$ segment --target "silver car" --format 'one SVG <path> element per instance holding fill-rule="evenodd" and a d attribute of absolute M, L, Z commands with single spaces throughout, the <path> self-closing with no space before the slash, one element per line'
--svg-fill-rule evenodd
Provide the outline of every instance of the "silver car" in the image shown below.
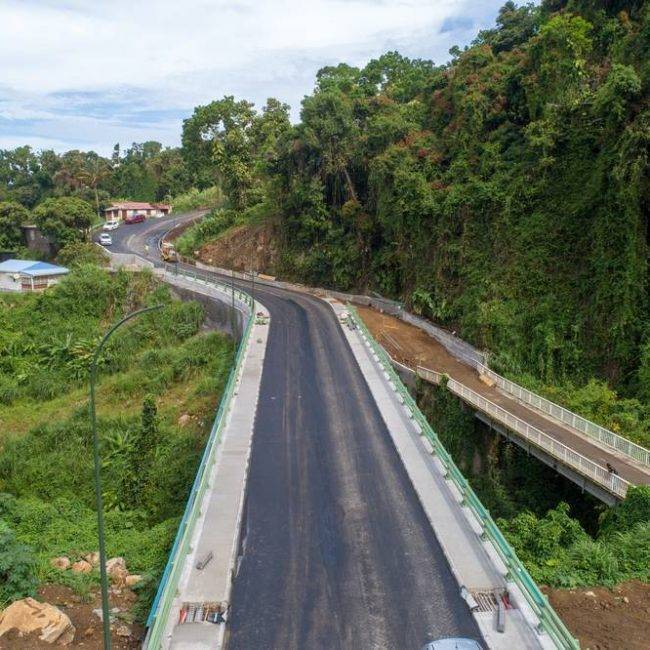
<path fill-rule="evenodd" d="M 101 233 L 99 237 L 99 243 L 104 246 L 108 246 L 112 245 L 112 238 L 110 234 L 106 233 Z"/>
<path fill-rule="evenodd" d="M 444 638 L 438 640 L 429 642 L 423 646 L 422 650 L 483 650 L 482 646 L 474 639 L 466 638 Z"/>

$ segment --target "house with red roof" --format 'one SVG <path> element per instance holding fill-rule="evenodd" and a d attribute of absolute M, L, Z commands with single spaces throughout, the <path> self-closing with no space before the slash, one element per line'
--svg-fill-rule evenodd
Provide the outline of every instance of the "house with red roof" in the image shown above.
<path fill-rule="evenodd" d="M 128 216 L 133 216 L 137 214 L 143 214 L 147 217 L 158 217 L 166 215 L 171 212 L 171 205 L 160 203 L 138 202 L 132 201 L 116 202 L 104 211 L 106 221 L 122 221 Z"/>

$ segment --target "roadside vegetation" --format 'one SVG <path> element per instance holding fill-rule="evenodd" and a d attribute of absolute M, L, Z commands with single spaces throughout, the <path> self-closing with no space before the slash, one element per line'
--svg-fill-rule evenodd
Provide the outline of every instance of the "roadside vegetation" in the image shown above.
<path fill-rule="evenodd" d="M 28 146 L 0 152 L 0 248 L 20 250 L 20 224 L 33 219 L 64 246 L 59 255 L 77 270 L 57 290 L 38 297 L 0 297 L 0 415 L 3 440 L 0 455 L 0 489 L 12 492 L 5 502 L 0 547 L 10 549 L 17 570 L 7 585 L 48 575 L 47 554 L 64 551 L 68 521 L 86 522 L 78 540 L 91 539 L 92 507 L 79 483 L 88 468 L 84 378 L 89 354 L 101 328 L 120 313 L 164 293 L 148 276 L 110 276 L 72 262 L 94 256 L 90 249 L 75 250 L 98 211 L 111 199 L 170 200 L 177 212 L 207 207 L 211 214 L 182 234 L 176 246 L 186 256 L 246 226 L 273 233 L 273 268 L 258 269 L 312 285 L 380 293 L 445 326 L 490 354 L 495 370 L 646 447 L 650 442 L 650 303 L 649 278 L 650 1 L 543 0 L 538 3 L 504 3 L 493 28 L 481 31 L 467 48 L 452 48 L 450 61 L 441 65 L 388 52 L 361 68 L 342 63 L 318 71 L 313 92 L 303 99 L 299 123 L 290 123 L 288 106 L 271 97 L 258 111 L 250 101 L 227 96 L 199 107 L 183 122 L 182 147 L 167 149 L 155 142 L 138 143 L 105 159 L 92 152 L 33 152 Z M 140 488 L 120 481 L 129 474 L 131 446 L 146 454 L 140 434 L 155 405 L 161 458 L 172 458 L 176 443 L 198 451 L 204 430 L 179 429 L 174 422 L 189 403 L 212 407 L 230 357 L 221 337 L 199 334 L 200 309 L 176 305 L 181 328 L 144 318 L 107 351 L 98 405 L 107 453 L 107 498 L 112 507 L 111 548 L 156 573 L 184 499 L 184 478 L 172 486 L 150 476 Z M 645 487 L 631 492 L 626 503 L 610 512 L 516 448 L 477 428 L 474 420 L 441 394 L 420 397 L 437 431 L 536 579 L 557 586 L 606 584 L 635 577 L 648 582 L 648 493 Z M 210 345 L 211 355 L 199 354 L 202 345 Z M 58 503 L 56 489 L 70 498 Z M 186 372 L 182 386 L 174 377 Z M 174 470 L 186 478 L 188 467 Z"/>
<path fill-rule="evenodd" d="M 220 186 L 213 186 L 202 190 L 194 188 L 189 189 L 188 191 L 173 197 L 171 201 L 172 208 L 174 212 L 181 213 L 188 212 L 200 209 L 215 209 L 224 203 L 224 196 Z"/>
<path fill-rule="evenodd" d="M 465 339 L 490 352 L 496 369 L 638 442 L 647 441 L 650 376 L 647 205 L 650 200 L 647 166 L 650 71 L 648 67 L 650 13 L 647 0 L 595 3 L 588 0 L 544 0 L 538 4 L 504 3 L 493 28 L 481 31 L 467 48 L 452 48 L 450 61 L 442 65 L 389 52 L 360 68 L 343 63 L 318 71 L 313 92 L 304 98 L 298 124 L 289 122 L 289 106 L 271 97 L 259 110 L 248 100 L 227 96 L 196 108 L 183 124 L 181 148 L 165 148 L 155 142 L 138 143 L 104 158 L 93 152 L 36 152 L 25 146 L 0 152 L 0 247 L 16 248 L 25 218 L 36 220 L 65 245 L 72 231 L 60 216 L 81 214 L 85 225 L 89 210 L 51 201 L 83 200 L 93 215 L 111 199 L 169 200 L 177 212 L 204 207 L 212 210 L 205 222 L 187 230 L 177 244 L 186 256 L 236 228 L 263 226 L 274 238 L 271 273 L 313 285 L 373 291 L 404 301 L 410 309 L 454 330 Z M 254 247 L 257 238 L 241 236 Z"/>
<path fill-rule="evenodd" d="M 92 352 L 108 325 L 135 308 L 163 302 L 165 309 L 138 318 L 110 341 L 102 358 L 97 398 L 109 556 L 124 556 L 130 571 L 146 576 L 137 587 L 140 597 L 136 612 L 140 618 L 146 614 L 185 505 L 212 418 L 231 363 L 233 345 L 222 335 L 200 331 L 204 313 L 197 303 L 172 301 L 168 289 L 148 274 L 109 273 L 92 265 L 73 266 L 75 270 L 53 289 L 39 295 L 0 295 L 0 564 L 0 607 L 13 599 L 33 594 L 39 583 L 67 584 L 84 595 L 99 581 L 96 569 L 88 575 L 52 568 L 50 559 L 63 555 L 75 560 L 98 549 L 92 473 L 92 452 L 88 410 L 88 370 Z"/>

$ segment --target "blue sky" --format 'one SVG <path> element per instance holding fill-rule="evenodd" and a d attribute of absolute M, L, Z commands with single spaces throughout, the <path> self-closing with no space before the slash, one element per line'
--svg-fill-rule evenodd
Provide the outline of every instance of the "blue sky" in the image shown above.
<path fill-rule="evenodd" d="M 24 144 L 61 151 L 72 148 L 91 149 L 108 155 L 117 141 L 124 147 L 135 141 L 155 139 L 167 145 L 179 144 L 182 121 L 198 105 L 229 94 L 261 104 L 271 95 L 291 104 L 293 119 L 297 118 L 302 97 L 311 91 L 317 69 L 343 61 L 359 66 L 389 50 L 442 63 L 447 60 L 450 46 L 468 44 L 480 29 L 491 26 L 504 0 L 251 0 L 232 2 L 217 0 L 0 0 L 0 148 L 11 148 Z"/>

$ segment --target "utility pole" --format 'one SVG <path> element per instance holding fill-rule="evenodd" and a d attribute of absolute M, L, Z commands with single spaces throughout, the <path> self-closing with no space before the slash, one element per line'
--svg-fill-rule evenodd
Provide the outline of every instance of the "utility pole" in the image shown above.
<path fill-rule="evenodd" d="M 254 270 L 254 251 L 251 251 L 251 274 L 252 296 L 252 308 L 254 312 L 255 306 L 255 284 L 254 277 L 255 279 Z M 252 315 L 254 319 L 254 313 L 253 313 Z"/>
<path fill-rule="evenodd" d="M 102 614 L 104 645 L 104 650 L 111 650 L 110 611 L 109 613 L 108 582 L 106 564 L 105 533 L 104 529 L 103 500 L 101 486 L 99 444 L 97 429 L 95 399 L 95 388 L 98 358 L 107 340 L 119 327 L 131 319 L 144 313 L 160 309 L 164 306 L 157 305 L 152 307 L 145 308 L 132 312 L 115 324 L 104 336 L 97 347 L 93 356 L 90 369 L 90 415 L 93 437 L 94 483 L 98 528 L 100 577 L 102 602 Z"/>

